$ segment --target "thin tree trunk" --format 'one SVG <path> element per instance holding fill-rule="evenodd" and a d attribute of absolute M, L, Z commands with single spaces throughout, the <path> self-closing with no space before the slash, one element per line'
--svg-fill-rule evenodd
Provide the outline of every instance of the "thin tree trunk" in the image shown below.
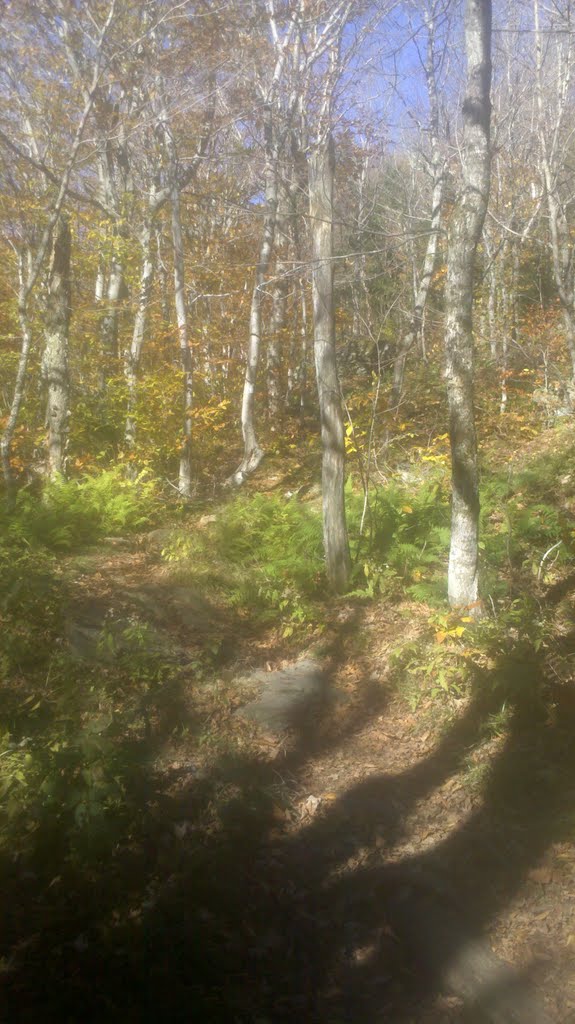
<path fill-rule="evenodd" d="M 497 318 L 496 314 L 497 308 L 497 286 L 496 265 L 492 260 L 489 273 L 488 317 L 489 337 L 490 351 L 492 359 L 497 360 L 498 354 L 497 329 Z"/>
<path fill-rule="evenodd" d="M 276 423 L 280 413 L 280 375 L 281 357 L 280 352 L 285 329 L 287 304 L 287 281 L 285 277 L 286 265 L 283 261 L 277 260 L 276 265 L 276 280 L 273 287 L 272 296 L 272 311 L 270 325 L 270 335 L 268 347 L 267 376 L 268 406 L 269 413 L 272 424 Z"/>
<path fill-rule="evenodd" d="M 18 316 L 22 340 L 13 396 L 9 414 L 0 444 L 4 479 L 7 491 L 7 498 L 9 506 L 13 505 L 14 495 L 14 481 L 11 464 L 12 443 L 24 395 L 28 362 L 32 341 L 32 337 L 28 315 L 28 294 L 26 264 L 28 254 L 21 252 L 19 262 L 19 283 Z"/>
<path fill-rule="evenodd" d="M 352 303 L 353 307 L 352 336 L 353 350 L 351 354 L 353 360 L 357 359 L 359 340 L 364 333 L 371 328 L 370 317 L 369 292 L 366 274 L 366 257 L 362 255 L 355 255 L 353 263 Z M 369 155 L 366 144 L 362 153 L 358 187 L 357 238 L 356 248 L 362 254 L 364 247 L 364 230 L 366 222 L 366 189 Z"/>
<path fill-rule="evenodd" d="M 94 292 L 96 304 L 102 302 L 104 296 L 105 284 L 105 274 L 102 260 L 99 258 Z"/>
<path fill-rule="evenodd" d="M 295 205 L 290 183 L 286 181 L 282 184 L 278 184 L 278 207 L 276 231 L 276 245 L 275 278 L 272 289 L 272 310 L 270 324 L 270 335 L 268 345 L 267 375 L 268 409 L 272 424 L 278 421 L 281 410 L 280 383 L 281 361 L 281 350 L 285 337 L 286 320 L 288 303 L 290 256 L 293 256 L 292 229 L 295 213 Z"/>
<path fill-rule="evenodd" d="M 262 239 L 251 302 L 249 325 L 249 340 L 241 412 L 241 424 L 244 443 L 244 456 L 239 466 L 225 483 L 240 486 L 257 468 L 265 455 L 258 442 L 255 426 L 255 391 L 261 343 L 262 327 L 262 306 L 263 294 L 274 244 L 277 218 L 277 197 L 278 155 L 274 140 L 274 132 L 272 108 L 270 104 L 266 104 L 264 111 L 264 132 L 266 155 L 265 184 L 265 193 L 266 205 Z"/>
<path fill-rule="evenodd" d="M 302 280 L 300 290 L 301 312 L 301 349 L 300 360 L 297 375 L 299 394 L 300 415 L 304 415 L 307 400 L 308 354 L 308 325 L 307 304 L 305 283 Z"/>
<path fill-rule="evenodd" d="M 42 374 L 47 390 L 47 465 L 49 477 L 54 480 L 63 475 L 69 408 L 69 371 L 68 362 L 69 340 L 69 328 L 71 305 L 70 276 L 71 242 L 70 226 L 67 217 L 61 216 L 55 226 L 49 272 L 45 313 L 45 346 L 42 363 Z"/>
<path fill-rule="evenodd" d="M 100 381 L 100 391 L 105 391 L 108 381 L 116 370 L 118 358 L 118 336 L 119 306 L 124 287 L 124 274 L 121 261 L 117 255 L 113 255 L 110 266 L 105 302 L 105 307 L 100 326 L 101 362 Z"/>
<path fill-rule="evenodd" d="M 142 350 L 144 344 L 149 305 L 154 272 L 154 266 L 151 249 L 152 239 L 152 223 L 147 219 L 143 226 L 140 239 L 142 252 L 140 282 L 137 308 L 135 317 L 131 343 L 125 354 L 125 373 L 128 389 L 127 414 L 125 428 L 125 444 L 128 449 L 133 449 L 135 443 L 136 425 L 134 417 L 137 396 L 138 376 Z"/>
<path fill-rule="evenodd" d="M 428 36 L 425 71 L 430 110 L 431 162 L 433 177 L 430 224 L 428 238 L 421 275 L 414 285 L 414 305 L 408 330 L 401 340 L 394 361 L 390 405 L 392 410 L 397 410 L 400 404 L 406 363 L 409 352 L 418 341 L 422 341 L 425 309 L 432 280 L 435 266 L 441 220 L 444 180 L 444 164 L 440 144 L 440 123 L 436 76 L 435 31 L 435 23 L 432 16 L 426 15 L 426 21 Z M 414 277 L 416 277 L 416 265 L 414 260 Z"/>
<path fill-rule="evenodd" d="M 287 302 L 287 282 L 284 277 L 286 266 L 283 262 L 277 261 L 276 266 L 276 274 L 278 278 L 274 284 L 272 295 L 272 312 L 270 326 L 270 336 L 268 348 L 267 376 L 268 388 L 268 409 L 272 424 L 276 423 L 280 413 L 280 372 L 281 358 L 280 353 L 283 336 L 285 329 Z"/>
<path fill-rule="evenodd" d="M 448 267 L 446 297 L 446 371 L 452 465 L 452 517 L 448 580 L 448 595 L 451 606 L 469 608 L 478 615 L 478 556 L 479 496 L 473 384 L 474 352 L 472 329 L 473 292 L 476 251 L 481 234 L 489 196 L 490 170 L 491 0 L 467 0 L 465 15 L 465 40 L 467 59 L 467 83 L 463 106 L 463 185 L 455 207 L 449 234 Z"/>
<path fill-rule="evenodd" d="M 192 422 L 191 415 L 193 400 L 193 368 L 191 352 L 189 347 L 185 285 L 183 236 L 181 222 L 180 192 L 177 184 L 172 188 L 171 207 L 171 216 L 174 263 L 174 292 L 181 367 L 183 375 L 183 397 L 184 415 L 183 438 L 180 457 L 178 490 L 183 497 L 191 498 L 193 494 L 192 469 Z"/>
<path fill-rule="evenodd" d="M 344 591 L 347 585 L 351 566 L 346 522 L 344 493 L 345 471 L 345 452 L 343 418 L 336 355 L 333 274 L 333 199 L 335 160 L 333 139 L 329 136 L 311 153 L 309 169 L 309 189 L 313 260 L 312 267 L 312 280 L 314 331 L 314 351 L 321 423 L 322 465 L 323 530 L 327 577 L 331 588 L 339 592 Z"/>
<path fill-rule="evenodd" d="M 167 330 L 171 324 L 170 305 L 168 294 L 168 275 L 163 258 L 162 249 L 162 238 L 160 229 L 156 229 L 157 257 L 158 275 L 160 287 L 160 299 L 163 323 Z"/>
<path fill-rule="evenodd" d="M 553 274 L 563 312 L 567 348 L 571 362 L 572 376 L 571 390 L 575 389 L 575 290 L 573 276 L 573 248 L 569 223 L 559 190 L 559 173 L 564 174 L 564 165 L 557 165 L 558 144 L 568 105 L 571 89 L 572 63 L 572 39 L 568 34 L 565 51 L 561 49 L 557 71 L 557 107 L 554 120 L 549 124 L 549 111 L 544 110 L 542 73 L 543 69 L 543 49 L 539 13 L 539 0 L 533 0 L 536 58 L 536 85 L 539 122 L 538 126 L 541 158 L 541 168 L 545 189 L 550 229 Z"/>

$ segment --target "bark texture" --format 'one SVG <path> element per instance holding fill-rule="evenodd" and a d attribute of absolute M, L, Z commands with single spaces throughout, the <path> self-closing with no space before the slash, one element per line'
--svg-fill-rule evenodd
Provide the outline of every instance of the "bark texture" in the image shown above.
<path fill-rule="evenodd" d="M 241 412 L 241 425 L 244 444 L 244 454 L 240 464 L 226 484 L 239 486 L 256 470 L 264 457 L 264 453 L 258 442 L 255 426 L 255 392 L 261 345 L 262 329 L 262 302 L 276 235 L 278 195 L 278 153 L 274 138 L 273 113 L 271 103 L 266 103 L 264 110 L 265 180 L 265 211 L 262 237 L 251 300 L 249 324 L 249 337 Z"/>
<path fill-rule="evenodd" d="M 42 373 L 47 391 L 47 465 L 49 478 L 55 479 L 64 474 L 64 468 L 69 400 L 69 370 L 68 366 L 70 313 L 71 305 L 70 281 L 71 237 L 69 222 L 65 216 L 61 216 L 55 226 L 48 278 L 45 314 L 45 345 L 42 363 Z"/>
<path fill-rule="evenodd" d="M 124 274 L 121 261 L 118 256 L 114 255 L 111 260 L 105 302 L 105 307 L 100 326 L 100 335 L 102 354 L 102 366 L 101 389 L 104 390 L 109 379 L 114 373 L 118 358 L 118 329 L 120 305 L 124 290 Z"/>
<path fill-rule="evenodd" d="M 136 426 L 134 415 L 137 393 L 138 373 L 145 336 L 147 318 L 154 273 L 154 264 L 152 256 L 152 226 L 151 219 L 147 219 L 143 225 L 140 237 L 141 251 L 141 265 L 138 304 L 135 317 L 131 343 L 125 355 L 125 374 L 128 387 L 128 404 L 125 431 L 125 442 L 128 448 L 133 448 L 135 440 Z"/>
<path fill-rule="evenodd" d="M 549 121 L 549 111 L 545 109 L 543 76 L 544 46 L 540 21 L 539 0 L 533 0 L 536 58 L 536 81 L 541 169 L 549 221 L 553 274 L 562 309 L 566 343 L 572 367 L 572 381 L 575 385 L 575 281 L 573 273 L 573 260 L 575 255 L 568 213 L 568 203 L 562 197 L 561 184 L 565 177 L 565 166 L 560 154 L 562 150 L 560 142 L 569 105 L 573 67 L 571 34 L 567 33 L 565 42 L 560 38 L 557 55 L 555 110 Z M 572 404 L 570 393 L 567 400 Z"/>
<path fill-rule="evenodd" d="M 183 237 L 181 224 L 180 193 L 178 186 L 174 185 L 171 202 L 172 233 L 174 264 L 174 291 L 181 366 L 183 377 L 183 394 L 184 416 L 183 438 L 180 456 L 179 477 L 178 489 L 184 498 L 191 498 L 193 493 L 192 468 L 192 422 L 191 415 L 193 399 L 193 366 L 188 337 L 187 312 L 185 292 L 184 259 Z"/>
<path fill-rule="evenodd" d="M 327 575 L 330 586 L 340 592 L 346 589 L 350 571 L 350 559 L 344 500 L 345 450 L 342 408 L 336 358 L 333 275 L 333 198 L 335 161 L 333 140 L 329 137 L 316 146 L 310 157 L 309 174 L 310 217 L 312 237 L 312 282 L 314 337 L 314 351 L 321 425 L 322 465 L 323 531 Z"/>
<path fill-rule="evenodd" d="M 473 290 L 476 253 L 486 213 L 490 183 L 491 0 L 467 0 L 465 15 L 465 40 L 467 60 L 467 82 L 462 111 L 463 119 L 462 157 L 463 169 L 462 187 L 456 205 L 449 234 L 448 268 L 446 296 L 446 372 L 452 466 L 452 518 L 448 578 L 448 596 L 452 607 L 470 608 L 478 614 L 478 555 L 479 495 L 473 383 L 474 367 L 474 349 L 472 329 Z"/>

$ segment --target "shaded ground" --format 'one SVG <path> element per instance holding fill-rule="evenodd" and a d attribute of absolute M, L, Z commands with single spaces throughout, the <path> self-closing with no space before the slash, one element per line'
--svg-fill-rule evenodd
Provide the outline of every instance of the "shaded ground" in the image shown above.
<path fill-rule="evenodd" d="M 575 1022 L 575 742 L 575 703 L 563 689 L 553 704 L 533 700 L 544 666 L 508 657 L 492 665 L 469 699 L 450 701 L 440 729 L 424 703 L 411 713 L 390 680 L 387 653 L 416 632 L 424 611 L 416 606 L 334 605 L 322 643 L 306 654 L 321 677 L 320 698 L 301 706 L 289 731 L 278 720 L 256 723 L 241 711 L 261 696 L 266 674 L 286 667 L 288 654 L 273 631 L 221 610 L 173 580 L 151 550 L 114 548 L 71 562 L 72 596 L 64 627 L 68 645 L 86 665 L 141 657 L 141 635 L 125 625 L 146 624 L 145 638 L 172 668 L 161 713 L 148 708 L 145 735 L 133 751 L 127 810 L 93 850 L 70 857 L 64 836 L 36 837 L 36 853 L 4 864 L 9 897 L 4 906 L 3 970 L 5 1019 L 21 1021 L 95 1021 L 190 1020 L 252 1024 L 296 1021 L 359 1024 L 472 1021 Z M 505 727 L 487 736 L 484 723 L 501 707 L 492 679 L 523 681 L 510 689 Z M 203 676 L 206 650 L 212 651 L 212 672 Z M 572 601 L 573 587 L 568 582 L 560 599 Z M 108 646 L 97 638 L 117 633 Z"/>

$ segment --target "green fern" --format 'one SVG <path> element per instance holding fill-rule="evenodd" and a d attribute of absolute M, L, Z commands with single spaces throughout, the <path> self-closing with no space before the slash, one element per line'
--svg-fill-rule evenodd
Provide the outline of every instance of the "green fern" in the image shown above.
<path fill-rule="evenodd" d="M 19 493 L 15 514 L 4 518 L 5 535 L 12 541 L 38 546 L 57 551 L 66 551 L 97 540 L 110 534 L 125 533 L 141 528 L 153 519 L 156 509 L 156 487 L 154 483 L 141 478 L 133 482 L 125 479 L 117 469 L 75 481 L 66 481 L 47 484 L 40 499 L 25 489 Z"/>

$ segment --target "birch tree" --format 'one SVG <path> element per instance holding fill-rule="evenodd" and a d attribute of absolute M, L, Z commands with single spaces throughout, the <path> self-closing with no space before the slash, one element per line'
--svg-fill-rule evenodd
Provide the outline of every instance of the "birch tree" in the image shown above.
<path fill-rule="evenodd" d="M 68 216 L 61 215 L 56 223 L 53 234 L 51 259 L 48 275 L 44 316 L 45 344 L 42 362 L 42 374 L 46 389 L 47 413 L 47 462 L 48 474 L 51 479 L 57 479 L 63 475 L 65 454 L 67 426 L 69 412 L 69 329 L 71 306 L 70 272 L 71 252 L 71 234 Z"/>
<path fill-rule="evenodd" d="M 267 7 L 269 29 L 274 55 L 274 62 L 269 79 L 259 70 L 258 91 L 262 107 L 262 126 L 264 161 L 264 211 L 261 240 L 252 292 L 249 319 L 249 334 L 241 409 L 241 425 L 244 448 L 242 461 L 227 481 L 228 485 L 241 485 L 259 466 L 264 456 L 264 452 L 258 440 L 255 421 L 255 396 L 262 337 L 262 303 L 275 241 L 278 211 L 279 161 L 286 134 L 285 113 L 282 109 L 280 98 L 289 47 L 294 36 L 296 21 L 295 13 L 290 19 L 282 37 L 280 33 L 273 0 L 268 0 Z"/>
<path fill-rule="evenodd" d="M 39 240 L 34 253 L 28 250 L 28 257 L 21 251 L 19 263 L 18 317 L 21 333 L 21 346 L 12 401 L 0 445 L 3 472 L 9 501 L 13 500 L 14 486 L 11 463 L 11 447 L 24 396 L 29 358 L 33 340 L 29 312 L 30 302 L 37 283 L 44 268 L 46 258 L 52 246 L 54 231 L 60 219 L 70 186 L 72 174 L 76 166 L 85 131 L 90 118 L 99 86 L 106 40 L 116 14 L 116 0 L 111 0 L 106 15 L 95 28 L 94 57 L 90 81 L 84 93 L 84 102 L 70 144 L 69 153 L 60 174 L 49 169 L 48 176 L 57 188 L 45 216 L 45 223 L 39 234 Z M 10 143 L 4 134 L 2 141 Z"/>
<path fill-rule="evenodd" d="M 445 174 L 445 157 L 441 139 L 440 116 L 437 77 L 441 64 L 445 57 L 445 51 L 440 52 L 437 45 L 438 19 L 445 16 L 446 6 L 445 0 L 431 0 L 424 7 L 422 15 L 427 35 L 425 53 L 419 53 L 425 76 L 429 108 L 429 114 L 427 131 L 429 138 L 429 154 L 427 158 L 428 169 L 431 180 L 431 195 L 426 247 L 420 272 L 416 277 L 414 285 L 414 300 L 408 329 L 400 341 L 394 360 L 390 404 L 392 409 L 397 409 L 401 398 L 406 360 L 413 346 L 420 339 L 423 327 L 425 310 L 435 267 L 441 221 Z"/>
<path fill-rule="evenodd" d="M 490 184 L 491 0 L 466 0 L 464 31 L 467 62 L 467 78 L 462 107 L 462 138 L 461 143 L 462 181 L 449 229 L 446 299 L 446 372 L 452 469 L 452 510 L 448 581 L 448 595 L 451 606 L 479 612 L 478 534 L 479 528 L 479 488 L 474 403 L 474 347 L 472 323 L 476 252 L 486 214 Z"/>
<path fill-rule="evenodd" d="M 539 0 L 533 0 L 535 48 L 535 67 L 540 165 L 548 217 L 553 274 L 562 310 L 567 348 L 571 362 L 572 376 L 569 403 L 573 409 L 575 390 L 575 249 L 569 215 L 572 189 L 564 186 L 566 151 L 570 144 L 572 130 L 566 125 L 571 108 L 571 89 L 573 69 L 573 32 L 571 3 L 552 5 L 548 27 L 544 39 Z"/>

